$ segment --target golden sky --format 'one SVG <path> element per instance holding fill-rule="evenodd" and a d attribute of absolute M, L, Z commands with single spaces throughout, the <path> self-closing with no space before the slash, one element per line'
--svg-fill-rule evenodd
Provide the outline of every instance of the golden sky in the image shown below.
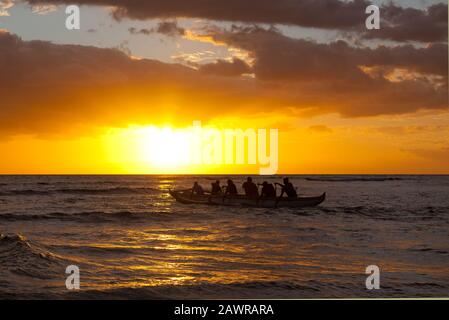
<path fill-rule="evenodd" d="M 194 165 L 187 157 L 188 131 L 193 121 L 201 121 L 205 126 L 218 129 L 263 128 L 279 130 L 279 173 L 449 173 L 448 53 L 447 34 L 447 1 L 402 1 L 395 4 L 379 1 L 383 17 L 381 29 L 369 31 L 365 28 L 365 1 L 348 2 L 332 0 L 338 11 L 322 10 L 321 1 L 261 1 L 258 7 L 250 8 L 237 1 L 192 1 L 188 7 L 181 1 L 98 1 L 82 0 L 81 30 L 67 31 L 64 25 L 64 6 L 61 2 L 33 0 L 28 3 L 2 0 L 0 9 L 0 174 L 177 173 L 257 173 L 259 167 L 254 165 Z"/>

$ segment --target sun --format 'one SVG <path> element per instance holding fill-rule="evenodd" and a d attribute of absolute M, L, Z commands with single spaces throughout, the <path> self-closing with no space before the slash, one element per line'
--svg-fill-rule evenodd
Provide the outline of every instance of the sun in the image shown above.
<path fill-rule="evenodd" d="M 105 137 L 105 145 L 111 161 L 122 164 L 130 171 L 140 170 L 150 172 L 165 173 L 182 172 L 188 170 L 191 163 L 191 147 L 192 139 L 191 134 L 188 130 L 175 128 L 168 126 L 161 127 L 153 126 L 131 126 L 124 129 L 115 129 L 110 131 Z"/>
<path fill-rule="evenodd" d="M 148 127 L 138 131 L 139 139 L 138 144 L 142 160 L 152 166 L 158 169 L 176 169 L 190 164 L 190 147 L 191 141 L 189 133 L 182 129 L 174 129 L 170 127 L 159 128 L 157 127 Z"/>

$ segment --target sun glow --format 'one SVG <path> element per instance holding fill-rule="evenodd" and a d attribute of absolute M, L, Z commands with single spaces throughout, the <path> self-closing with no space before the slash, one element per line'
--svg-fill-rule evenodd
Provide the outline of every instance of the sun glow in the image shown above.
<path fill-rule="evenodd" d="M 201 121 L 194 121 L 190 128 L 176 129 L 169 127 L 136 127 L 120 130 L 109 135 L 111 141 L 109 145 L 112 150 L 120 150 L 112 152 L 112 159 L 127 157 L 123 163 L 133 163 L 134 168 L 138 162 L 141 168 L 148 167 L 152 172 L 177 173 L 185 172 L 192 173 L 196 167 L 204 171 L 213 167 L 236 166 L 251 166 L 262 174 L 275 174 L 278 169 L 278 129 L 226 129 L 210 126 L 202 127 Z"/>
<path fill-rule="evenodd" d="M 144 161 L 154 166 L 161 168 L 175 168 L 189 164 L 190 160 L 189 149 L 190 151 L 190 139 L 189 134 L 180 129 L 175 130 L 168 127 L 162 128 L 150 127 L 137 130 L 139 149 L 141 152 L 141 156 Z"/>
<path fill-rule="evenodd" d="M 145 127 L 132 127 L 125 129 L 112 129 L 105 137 L 106 146 L 109 156 L 112 161 L 130 165 L 134 168 L 139 168 L 146 170 L 161 172 L 177 172 L 184 171 L 190 164 L 190 152 L 191 138 L 186 129 L 175 129 L 169 126 L 162 127 L 149 126 Z"/>

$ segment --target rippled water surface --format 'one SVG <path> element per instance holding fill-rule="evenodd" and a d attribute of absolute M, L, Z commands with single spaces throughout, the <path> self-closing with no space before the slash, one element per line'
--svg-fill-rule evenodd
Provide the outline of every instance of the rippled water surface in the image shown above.
<path fill-rule="evenodd" d="M 197 179 L 207 188 L 216 176 L 0 176 L 0 298 L 297 298 L 320 297 L 394 297 L 449 296 L 449 176 L 291 176 L 292 181 L 303 195 L 318 195 L 326 190 L 328 197 L 320 207 L 305 209 L 264 209 L 219 207 L 177 204 L 168 194 L 168 188 L 189 188 Z M 81 291 L 69 292 L 65 286 L 65 268 L 73 263 L 81 269 Z M 369 291 L 365 288 L 365 267 L 374 264 L 381 268 L 381 290 Z M 235 180 L 240 187 L 245 177 L 235 176 Z"/>

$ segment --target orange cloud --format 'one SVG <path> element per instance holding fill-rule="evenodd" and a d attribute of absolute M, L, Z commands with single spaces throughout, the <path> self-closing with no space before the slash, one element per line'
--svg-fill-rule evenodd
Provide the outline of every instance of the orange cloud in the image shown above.
<path fill-rule="evenodd" d="M 419 78 L 393 82 L 381 77 L 373 79 L 361 70 L 358 65 L 397 64 L 409 68 L 438 74 L 447 80 L 447 60 L 436 59 L 447 53 L 447 47 L 434 45 L 425 49 L 416 49 L 409 47 L 370 49 L 353 48 L 343 42 L 324 44 L 288 38 L 273 30 L 249 29 L 241 30 L 237 29 L 211 35 L 228 44 L 249 51 L 255 63 L 252 67 L 238 60 L 207 65 L 197 70 L 177 64 L 169 64 L 147 59 L 135 59 L 117 50 L 74 45 L 60 45 L 42 41 L 26 41 L 6 32 L 0 33 L 0 87 L 1 107 L 0 130 L 4 134 L 66 132 L 72 128 L 127 125 L 131 123 L 155 123 L 169 120 L 187 123 L 197 119 L 204 121 L 220 116 L 237 115 L 241 116 L 268 113 L 281 113 L 293 116 L 299 114 L 339 113 L 346 116 L 364 116 L 413 112 L 420 109 L 447 109 L 447 89 Z M 396 59 L 396 50 L 407 53 L 414 58 Z M 254 73 L 255 78 L 238 77 L 244 72 Z M 434 61 L 423 61 L 429 57 Z"/>

